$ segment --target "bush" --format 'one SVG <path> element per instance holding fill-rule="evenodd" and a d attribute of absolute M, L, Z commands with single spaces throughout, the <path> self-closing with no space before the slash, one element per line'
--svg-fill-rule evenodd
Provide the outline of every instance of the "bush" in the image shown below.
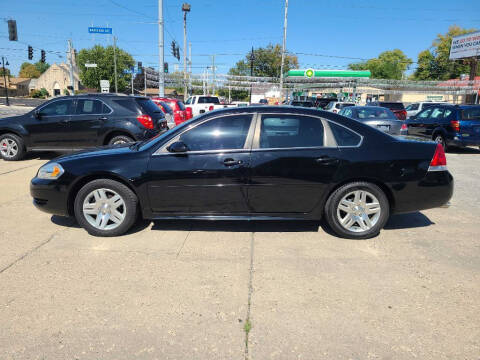
<path fill-rule="evenodd" d="M 35 90 L 33 91 L 31 96 L 34 98 L 47 98 L 49 97 L 49 93 L 48 92 L 45 88 L 41 88 L 40 90 Z"/>

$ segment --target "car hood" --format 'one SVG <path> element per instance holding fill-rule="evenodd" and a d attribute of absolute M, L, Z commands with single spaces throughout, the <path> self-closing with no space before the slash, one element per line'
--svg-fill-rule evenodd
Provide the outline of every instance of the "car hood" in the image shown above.
<path fill-rule="evenodd" d="M 120 155 L 135 152 L 137 151 L 137 147 L 131 146 L 134 144 L 121 144 L 123 145 L 105 146 L 99 147 L 92 149 L 79 151 L 64 155 L 57 158 L 54 160 L 60 162 L 73 160 L 78 159 L 94 157 L 98 157 L 116 155 Z"/>
<path fill-rule="evenodd" d="M 1 126 L 3 122 L 16 122 L 16 121 L 21 119 L 24 115 L 15 115 L 17 116 L 0 117 L 0 126 Z"/>

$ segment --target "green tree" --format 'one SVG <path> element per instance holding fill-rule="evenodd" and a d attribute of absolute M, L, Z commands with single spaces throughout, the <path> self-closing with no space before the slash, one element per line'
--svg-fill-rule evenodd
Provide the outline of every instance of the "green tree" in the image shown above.
<path fill-rule="evenodd" d="M 406 56 L 400 49 L 394 49 L 394 50 L 382 52 L 377 58 L 370 59 L 364 62 L 354 63 L 348 65 L 349 69 L 354 70 L 371 70 L 372 78 L 385 79 L 402 79 L 404 73 L 411 64 L 413 63 L 411 59 Z"/>
<path fill-rule="evenodd" d="M 19 77 L 26 78 L 38 78 L 41 74 L 41 73 L 37 67 L 33 64 L 28 62 L 25 62 L 21 64 L 21 65 L 19 73 Z"/>
<path fill-rule="evenodd" d="M 433 42 L 430 48 L 419 53 L 417 62 L 418 66 L 412 77 L 417 80 L 444 80 L 457 78 L 464 73 L 469 73 L 469 66 L 461 60 L 453 61 L 449 59 L 450 50 L 452 39 L 453 37 L 472 32 L 479 31 L 476 29 L 464 29 L 456 25 L 450 26 L 447 34 L 438 34 L 436 39 Z"/>
<path fill-rule="evenodd" d="M 11 75 L 10 69 L 6 68 L 5 69 L 5 74 L 8 78 L 9 75 L 9 77 L 13 77 L 13 75 Z M 0 67 L 0 76 L 2 76 L 3 78 L 4 72 L 4 71 L 2 67 Z"/>
<path fill-rule="evenodd" d="M 115 83 L 114 72 L 114 64 L 113 47 L 111 46 L 105 47 L 98 45 L 96 45 L 89 49 L 83 49 L 79 51 L 77 58 L 77 64 L 79 68 L 81 81 L 85 87 L 100 90 L 100 80 L 104 79 L 110 81 L 110 91 L 114 90 Z M 131 78 L 131 74 L 124 74 L 123 71 L 134 66 L 135 63 L 133 57 L 124 50 L 116 48 L 117 68 L 118 91 L 123 92 L 129 85 Z M 97 68 L 86 68 L 84 63 L 97 63 Z"/>
<path fill-rule="evenodd" d="M 35 65 L 35 66 L 39 71 L 42 75 L 50 66 L 50 64 L 46 63 L 41 63 L 43 62 L 39 61 L 33 64 Z"/>

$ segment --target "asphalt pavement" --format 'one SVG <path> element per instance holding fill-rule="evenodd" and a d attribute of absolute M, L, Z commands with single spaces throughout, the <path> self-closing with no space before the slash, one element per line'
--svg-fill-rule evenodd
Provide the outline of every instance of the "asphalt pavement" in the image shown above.
<path fill-rule="evenodd" d="M 480 219 L 480 194 L 478 187 L 480 172 L 480 150 L 464 150 L 447 155 L 449 167 L 455 178 L 455 192 L 449 209 L 439 208 L 411 214 L 393 216 L 379 236 L 369 240 L 355 241 L 336 238 L 323 230 L 321 224 L 308 222 L 220 222 L 176 221 L 140 222 L 128 235 L 117 238 L 98 238 L 90 236 L 72 220 L 43 213 L 33 207 L 29 193 L 29 182 L 41 164 L 52 158 L 52 154 L 35 155 L 22 162 L 0 162 L 0 342 L 0 359 L 345 359 L 478 359 L 480 352 Z"/>

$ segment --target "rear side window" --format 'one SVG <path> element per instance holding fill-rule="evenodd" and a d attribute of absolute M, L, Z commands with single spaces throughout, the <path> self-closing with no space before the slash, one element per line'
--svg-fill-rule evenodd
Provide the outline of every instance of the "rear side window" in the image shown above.
<path fill-rule="evenodd" d="M 333 122 L 329 121 L 329 125 L 332 132 L 337 142 L 337 146 L 358 146 L 361 141 L 361 136 L 350 130 L 344 127 Z"/>
<path fill-rule="evenodd" d="M 461 116 L 462 120 L 480 120 L 480 107 L 475 107 L 471 108 L 465 109 L 462 110 L 462 114 Z"/>
<path fill-rule="evenodd" d="M 128 110 L 137 114 L 141 113 L 141 110 L 137 104 L 133 99 L 122 99 L 120 100 L 113 100 L 113 102 Z"/>
<path fill-rule="evenodd" d="M 432 113 L 430 117 L 433 119 L 438 119 L 443 117 L 443 112 L 444 112 L 442 108 L 433 108 L 433 109 Z"/>
<path fill-rule="evenodd" d="M 420 109 L 419 108 L 419 104 L 417 103 L 413 103 L 415 104 L 411 104 L 406 107 L 407 112 L 408 111 L 412 111 Z"/>
<path fill-rule="evenodd" d="M 84 99 L 80 99 L 77 103 L 76 114 L 79 115 L 87 115 L 102 114 L 109 113 L 110 111 L 101 101 L 97 100 Z"/>
<path fill-rule="evenodd" d="M 427 109 L 419 113 L 417 117 L 419 119 L 427 119 L 430 115 L 432 111 L 432 108 L 427 108 Z"/>
<path fill-rule="evenodd" d="M 324 128 L 321 120 L 316 118 L 296 115 L 262 115 L 260 138 L 260 148 L 287 148 L 310 147 L 320 147 L 324 145 Z"/>

